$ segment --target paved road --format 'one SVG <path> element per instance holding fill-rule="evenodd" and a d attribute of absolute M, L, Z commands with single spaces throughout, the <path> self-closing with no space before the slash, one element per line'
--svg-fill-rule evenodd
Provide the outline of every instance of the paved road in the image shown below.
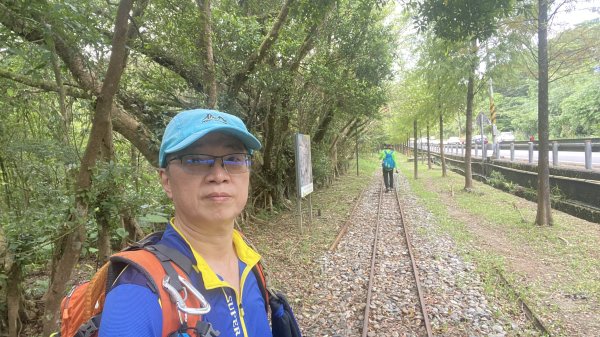
<path fill-rule="evenodd" d="M 585 155 L 583 152 L 559 151 L 558 154 L 559 165 L 578 165 L 585 166 Z M 515 160 L 528 160 L 529 156 L 529 152 L 525 150 L 515 150 Z M 592 168 L 600 168 L 600 152 L 592 152 Z M 501 158 L 510 159 L 510 150 L 501 150 L 500 154 Z M 538 157 L 538 151 L 533 151 L 533 161 L 537 163 Z M 552 151 L 549 151 L 549 159 L 552 164 L 553 159 L 552 155 Z"/>

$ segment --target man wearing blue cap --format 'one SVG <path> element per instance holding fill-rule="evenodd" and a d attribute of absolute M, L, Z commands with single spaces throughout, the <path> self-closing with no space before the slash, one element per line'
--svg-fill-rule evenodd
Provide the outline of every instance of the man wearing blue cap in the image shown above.
<path fill-rule="evenodd" d="M 197 110 L 182 111 L 172 119 L 165 131 L 159 153 L 159 169 L 160 181 L 167 196 L 173 201 L 175 212 L 159 243 L 180 252 L 191 261 L 196 272 L 190 275 L 191 282 L 210 305 L 210 311 L 202 315 L 202 321 L 209 323 L 212 330 L 218 331 L 220 337 L 272 337 L 260 281 L 252 269 L 260 261 L 260 255 L 247 245 L 240 233 L 234 229 L 234 220 L 243 210 L 247 203 L 252 152 L 261 148 L 260 142 L 250 133 L 240 119 L 232 115 L 212 110 Z M 148 284 L 148 276 L 142 271 L 129 265 L 121 274 L 107 296 L 100 326 L 99 336 L 190 336 L 201 335 L 196 331 L 190 331 L 171 333 L 163 329 L 163 306 L 157 293 Z M 186 312 L 179 311 L 171 314 L 183 324 L 188 317 Z M 182 297 L 193 296 L 193 288 L 183 293 Z M 216 333 L 207 332 L 204 336 L 217 336 Z"/>

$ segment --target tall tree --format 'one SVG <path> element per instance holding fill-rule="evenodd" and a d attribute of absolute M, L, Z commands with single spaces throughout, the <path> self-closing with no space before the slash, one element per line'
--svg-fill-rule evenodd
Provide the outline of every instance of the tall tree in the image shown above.
<path fill-rule="evenodd" d="M 205 87 L 207 88 L 205 93 L 207 97 L 206 102 L 206 107 L 210 109 L 214 109 L 216 105 L 218 92 L 217 89 L 217 81 L 212 42 L 212 25 L 211 2 L 210 0 L 196 0 L 199 11 L 199 15 L 200 27 L 197 38 L 198 42 L 198 48 L 202 56 L 202 70 Z"/>
<path fill-rule="evenodd" d="M 589 71 L 597 57 L 594 52 L 598 45 L 597 39 L 590 39 L 594 31 L 594 25 L 583 25 L 572 31 L 561 31 L 552 41 L 552 53 L 549 53 L 548 42 L 549 21 L 561 10 L 572 5 L 575 0 L 561 0 L 557 1 L 539 0 L 531 4 L 533 9 L 537 7 L 537 15 L 525 11 L 524 16 L 536 19 L 526 21 L 537 22 L 537 46 L 529 43 L 531 34 L 523 34 L 523 39 L 528 39 L 522 45 L 528 48 L 529 53 L 525 53 L 523 58 L 531 60 L 526 65 L 537 80 L 538 87 L 537 94 L 537 113 L 538 157 L 537 211 L 535 223 L 540 226 L 552 225 L 553 221 L 551 211 L 549 171 L 549 141 L 550 135 L 549 120 L 550 116 L 549 95 L 549 83 L 579 73 Z M 533 71 L 533 66 L 529 67 L 531 63 L 537 65 L 537 71 Z"/>
<path fill-rule="evenodd" d="M 476 76 L 475 72 L 479 64 L 478 51 L 479 43 L 493 35 L 497 28 L 498 21 L 509 14 L 512 8 L 514 0 L 462 0 L 458 1 L 436 0 L 410 1 L 417 12 L 416 23 L 424 30 L 431 28 L 438 37 L 451 41 L 464 41 L 469 44 L 468 53 L 470 57 L 468 78 L 466 104 L 466 141 L 465 170 L 465 190 L 472 189 L 471 158 L 471 143 L 473 100 L 475 93 L 475 84 Z"/>
<path fill-rule="evenodd" d="M 423 43 L 421 43 L 418 53 L 420 56 L 417 65 L 417 70 L 426 82 L 425 90 L 431 92 L 431 111 L 435 111 L 433 117 L 438 114 L 439 120 L 440 141 L 447 137 L 444 131 L 444 127 L 443 123 L 445 118 L 450 119 L 462 110 L 465 105 L 463 101 L 465 87 L 462 83 L 463 74 L 465 73 L 465 58 L 459 53 L 454 51 L 460 44 L 447 41 L 436 37 L 432 34 L 428 33 Z M 444 148 L 442 146 L 440 151 L 442 168 L 442 176 L 446 176 L 446 168 Z"/>
<path fill-rule="evenodd" d="M 413 173 L 414 179 L 418 179 L 418 153 L 417 149 L 418 133 L 418 125 L 416 117 L 413 122 L 413 149 L 414 157 L 413 155 L 414 165 L 414 171 Z"/>
<path fill-rule="evenodd" d="M 553 220 L 551 210 L 549 172 L 549 148 L 548 85 L 548 43 L 547 39 L 548 23 L 548 0 L 539 0 L 538 3 L 538 94 L 538 136 L 539 140 L 538 145 L 538 198 L 536 220 L 536 224 L 541 226 L 546 225 L 552 225 Z"/>
<path fill-rule="evenodd" d="M 108 144 L 112 144 L 111 112 L 114 104 L 114 97 L 118 89 L 121 77 L 124 71 L 128 53 L 126 46 L 129 17 L 129 13 L 133 4 L 133 0 L 120 0 L 114 27 L 113 40 L 110 59 L 100 93 L 97 100 L 90 135 L 77 177 L 76 188 L 77 189 L 75 210 L 70 219 L 71 230 L 66 238 L 63 252 L 56 266 L 55 278 L 51 282 L 45 296 L 45 312 L 43 318 L 43 335 L 48 336 L 57 328 L 56 314 L 66 288 L 67 282 L 70 278 L 72 269 L 77 262 L 86 237 L 86 229 L 85 224 L 88 212 L 88 204 L 86 193 L 91 187 L 91 172 L 95 165 L 102 146 Z"/>

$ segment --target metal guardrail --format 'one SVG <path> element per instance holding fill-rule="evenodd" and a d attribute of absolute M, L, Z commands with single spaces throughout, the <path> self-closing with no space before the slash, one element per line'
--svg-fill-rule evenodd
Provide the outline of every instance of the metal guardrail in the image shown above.
<path fill-rule="evenodd" d="M 584 165 L 586 169 L 591 170 L 593 166 L 592 156 L 593 152 L 600 152 L 600 138 L 592 138 L 588 139 L 577 139 L 555 140 L 550 140 L 550 147 L 552 154 L 552 166 L 560 166 L 560 151 L 579 152 L 584 152 Z M 534 163 L 534 152 L 538 150 L 538 141 L 517 141 L 515 142 L 508 142 L 496 143 L 494 148 L 494 144 L 486 144 L 485 149 L 479 144 L 472 144 L 472 149 L 475 157 L 480 157 L 479 153 L 481 150 L 481 157 L 484 159 L 488 157 L 488 151 L 492 151 L 491 156 L 496 159 L 500 159 L 501 150 L 510 149 L 510 162 L 515 162 L 515 150 L 528 150 L 528 163 Z M 444 145 L 444 152 L 450 154 L 464 156 L 466 147 L 465 144 L 451 144 L 449 145 Z M 440 149 L 439 144 L 434 144 L 430 143 L 429 146 L 431 151 L 439 153 Z M 420 150 L 427 150 L 427 143 L 422 143 L 417 145 Z"/>
<path fill-rule="evenodd" d="M 600 223 L 600 174 L 597 162 L 595 169 L 587 170 L 571 165 L 550 166 L 550 185 L 552 191 L 560 191 L 557 199 L 553 199 L 553 208 L 592 222 Z M 497 160 L 492 157 L 482 158 L 471 160 L 471 172 L 474 178 L 478 177 L 487 181 L 495 172 L 499 172 L 505 180 L 519 186 L 525 187 L 524 190 L 518 188 L 513 191 L 509 187 L 510 192 L 534 202 L 538 199 L 534 196 L 523 192 L 518 193 L 514 191 L 524 191 L 529 188 L 536 192 L 538 182 L 537 173 L 538 169 L 535 163 L 527 163 L 527 160 L 510 162 L 504 159 Z M 445 161 L 451 170 L 464 175 L 465 170 L 464 153 L 464 148 L 454 146 L 456 152 L 462 150 L 463 156 L 454 155 L 448 152 L 445 153 Z M 418 158 L 424 163 L 427 157 L 426 145 L 423 150 L 418 150 Z M 433 162 L 442 157 L 432 149 L 431 158 Z M 406 151 L 413 151 L 403 145 L 399 149 Z"/>

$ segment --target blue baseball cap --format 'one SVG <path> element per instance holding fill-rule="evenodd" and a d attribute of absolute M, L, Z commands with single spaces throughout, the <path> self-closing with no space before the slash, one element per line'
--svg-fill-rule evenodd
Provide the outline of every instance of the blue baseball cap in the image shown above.
<path fill-rule="evenodd" d="M 176 152 L 186 148 L 199 139 L 211 132 L 219 132 L 230 135 L 240 140 L 245 146 L 250 153 L 261 148 L 261 144 L 259 140 L 249 132 L 241 119 L 233 115 L 214 110 L 197 109 L 180 112 L 170 121 L 165 130 L 159 153 L 159 167 L 164 168 L 167 166 L 166 158 L 168 154 Z"/>

